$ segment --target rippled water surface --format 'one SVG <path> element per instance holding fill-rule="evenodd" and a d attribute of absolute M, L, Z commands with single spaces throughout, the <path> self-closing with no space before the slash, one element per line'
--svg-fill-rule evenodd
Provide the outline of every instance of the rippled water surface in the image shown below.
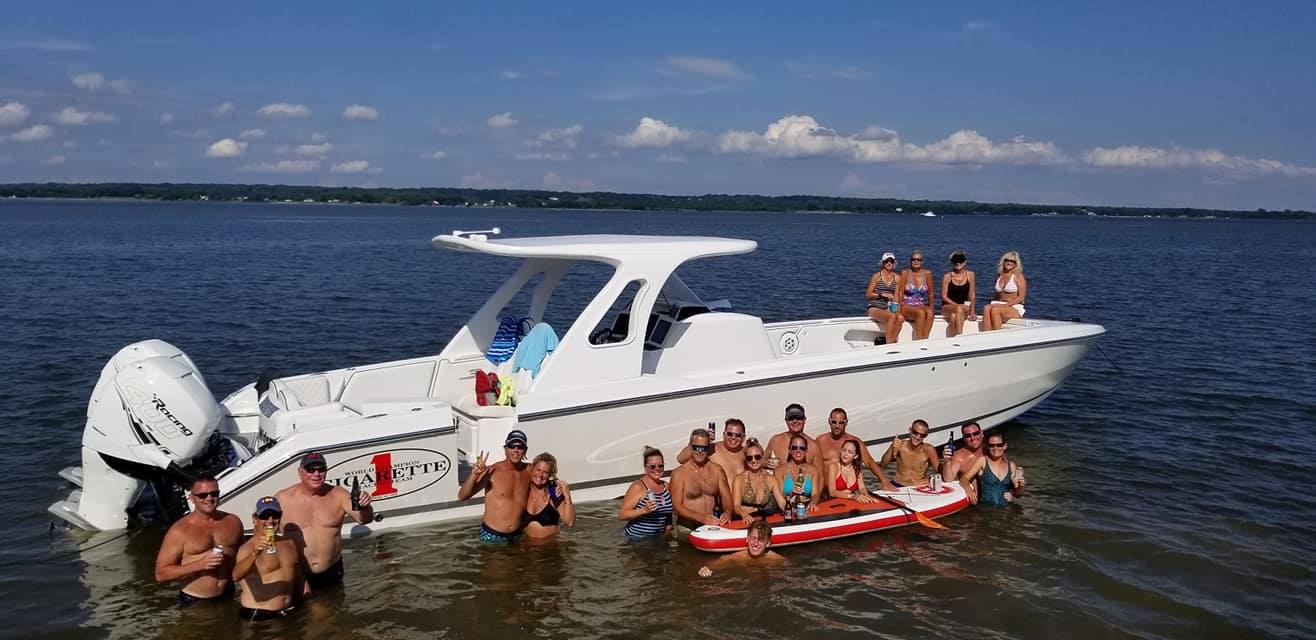
<path fill-rule="evenodd" d="M 1316 506 L 1310 473 L 1316 454 L 1316 337 L 1308 310 L 1316 294 L 1311 278 L 1283 267 L 1313 256 L 1316 224 L 1262 221 L 589 212 L 257 205 L 0 201 L 0 343 L 9 362 L 0 371 L 0 400 L 7 443 L 0 451 L 8 510 L 0 546 L 0 637 L 510 637 L 691 636 L 715 638 L 829 636 L 948 637 L 1309 637 L 1316 626 Z M 710 558 L 686 546 L 625 544 L 619 539 L 614 502 L 585 505 L 576 527 L 549 545 L 494 550 L 475 545 L 470 521 L 346 541 L 344 593 L 318 601 L 295 620 L 243 628 L 230 608 L 176 610 L 173 591 L 151 581 L 160 529 L 94 536 L 52 528 L 45 507 L 70 489 L 55 473 L 76 461 L 87 397 L 104 361 L 127 342 L 162 337 L 190 354 L 221 396 L 271 367 L 290 374 L 435 353 L 509 269 L 500 260 L 433 250 L 427 241 L 440 232 L 498 225 L 508 234 L 625 233 L 724 235 L 759 240 L 755 255 L 701 261 L 681 271 L 695 290 L 771 320 L 861 314 L 861 291 L 881 250 L 925 249 L 939 273 L 950 250 L 961 245 L 984 277 L 1007 247 L 1021 251 L 1030 280 L 1029 314 L 1101 322 L 1109 331 L 1100 345 L 1117 366 L 1094 350 L 1056 395 L 1008 426 L 1012 456 L 1029 468 L 1030 492 L 1011 511 L 971 510 L 945 519 L 949 531 L 909 528 L 783 551 L 784 568 L 720 567 L 710 580 L 695 575 Z"/>

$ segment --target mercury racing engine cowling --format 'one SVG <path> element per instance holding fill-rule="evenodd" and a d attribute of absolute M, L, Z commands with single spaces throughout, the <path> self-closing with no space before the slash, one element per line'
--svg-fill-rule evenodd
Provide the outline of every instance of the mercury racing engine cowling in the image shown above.
<path fill-rule="evenodd" d="M 76 515 L 87 524 L 101 530 L 126 528 L 128 520 L 126 509 L 137 501 L 146 482 L 171 475 L 181 481 L 182 469 L 206 449 L 224 414 L 193 362 L 182 351 L 163 341 L 149 340 L 123 347 L 105 366 L 90 398 L 82 445 L 82 492 L 76 504 Z"/>

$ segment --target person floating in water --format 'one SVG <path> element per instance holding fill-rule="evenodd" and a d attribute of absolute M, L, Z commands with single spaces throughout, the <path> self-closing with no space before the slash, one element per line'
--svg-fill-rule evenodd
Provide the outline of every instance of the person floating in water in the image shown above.
<path fill-rule="evenodd" d="M 1004 436 L 999 433 L 992 433 L 987 438 L 986 455 L 976 460 L 963 475 L 960 481 L 967 491 L 971 504 L 1000 507 L 1007 507 L 1023 492 L 1025 484 L 1023 473 L 1023 469 L 1005 457 L 1007 447 Z"/>
<path fill-rule="evenodd" d="M 770 550 L 772 534 L 772 527 L 765 520 L 758 520 L 748 525 L 746 541 L 746 549 L 721 556 L 714 564 L 722 565 L 731 564 L 743 564 L 747 562 L 761 562 L 774 565 L 783 562 L 785 558 Z M 705 578 L 712 577 L 714 573 L 710 567 L 706 565 L 699 569 L 698 575 Z"/>

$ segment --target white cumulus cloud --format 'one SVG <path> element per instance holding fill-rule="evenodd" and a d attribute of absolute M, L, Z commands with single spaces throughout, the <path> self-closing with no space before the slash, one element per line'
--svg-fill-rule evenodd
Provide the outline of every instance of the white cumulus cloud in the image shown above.
<path fill-rule="evenodd" d="M 500 74 L 504 79 L 513 80 L 517 80 L 523 78 L 524 74 L 522 72 L 513 70 L 503 70 Z"/>
<path fill-rule="evenodd" d="M 354 160 L 352 161 L 347 161 L 335 164 L 330 169 L 330 173 L 348 173 L 352 174 L 365 172 L 370 169 L 370 162 L 363 160 Z"/>
<path fill-rule="evenodd" d="M 487 119 L 487 126 L 494 128 L 505 128 L 517 125 L 519 122 L 509 111 L 504 113 L 496 114 Z"/>
<path fill-rule="evenodd" d="M 526 142 L 526 146 L 539 147 L 556 144 L 570 148 L 575 148 L 578 144 L 578 138 L 584 130 L 583 125 L 575 124 L 567 127 L 547 130 L 538 135 L 535 139 Z"/>
<path fill-rule="evenodd" d="M 297 155 L 324 158 L 333 148 L 333 143 L 325 142 L 320 144 L 305 144 L 293 146 L 290 150 L 293 154 Z"/>
<path fill-rule="evenodd" d="M 0 126 L 15 126 L 23 123 L 30 114 L 30 109 L 22 103 L 15 101 L 10 101 L 0 106 Z"/>
<path fill-rule="evenodd" d="M 311 141 L 314 143 L 319 143 L 323 142 L 327 140 L 327 136 L 320 132 L 313 132 L 311 136 Z"/>
<path fill-rule="evenodd" d="M 318 170 L 320 166 L 320 162 L 316 160 L 282 160 L 276 163 L 263 162 L 242 166 L 242 170 L 270 173 L 308 173 Z"/>
<path fill-rule="evenodd" d="M 41 124 L 24 129 L 12 135 L 11 139 L 22 142 L 32 142 L 47 139 L 52 137 L 54 133 L 53 128 L 47 125 Z"/>
<path fill-rule="evenodd" d="M 307 106 L 299 104 L 281 103 L 268 104 L 262 107 L 257 112 L 262 116 L 269 119 L 288 119 L 309 117 L 311 113 Z"/>
<path fill-rule="evenodd" d="M 252 140 L 264 138 L 267 134 L 266 130 L 258 128 L 248 129 L 242 131 L 237 137 L 241 140 Z"/>
<path fill-rule="evenodd" d="M 158 122 L 163 125 L 167 125 L 172 124 L 175 120 L 175 116 L 171 113 L 166 112 L 159 115 L 157 119 Z"/>
<path fill-rule="evenodd" d="M 211 144 L 207 149 L 205 153 L 206 157 L 219 158 L 228 158 L 241 156 L 245 151 L 247 147 L 247 142 L 235 140 L 232 138 L 223 138 Z"/>
<path fill-rule="evenodd" d="M 736 64 L 730 61 L 715 58 L 688 56 L 670 56 L 663 61 L 669 67 L 687 73 L 710 78 L 728 80 L 739 80 L 748 79 L 748 75 L 738 68 Z"/>
<path fill-rule="evenodd" d="M 1290 177 L 1316 177 L 1316 167 L 1295 165 L 1268 159 L 1230 155 L 1215 149 L 1162 148 L 1127 145 L 1111 148 L 1096 147 L 1083 153 L 1083 160 L 1091 166 L 1103 168 L 1172 169 L 1195 169 L 1242 175 L 1280 175 Z"/>
<path fill-rule="evenodd" d="M 370 106 L 358 104 L 353 104 L 346 107 L 341 114 L 342 118 L 347 120 L 368 121 L 373 121 L 379 119 L 379 111 L 375 108 Z"/>
<path fill-rule="evenodd" d="M 660 120 L 646 116 L 642 118 L 633 131 L 623 136 L 614 136 L 612 140 L 614 145 L 626 148 L 666 148 L 676 143 L 690 141 L 693 137 L 693 132 L 669 125 Z"/>
<path fill-rule="evenodd" d="M 95 72 L 86 72 L 72 76 L 71 81 L 74 86 L 78 88 L 94 92 L 104 87 L 106 83 L 106 79 L 103 74 Z"/>
<path fill-rule="evenodd" d="M 722 153 L 738 153 L 784 158 L 830 156 L 863 163 L 952 164 L 1010 164 L 1023 165 L 1062 164 L 1070 161 L 1053 143 L 1029 140 L 1021 137 L 999 143 L 971 130 L 956 131 L 942 140 L 924 145 L 903 142 L 897 132 L 879 127 L 870 127 L 857 135 L 844 135 L 822 126 L 811 116 L 794 115 L 784 117 L 773 123 L 762 133 L 730 130 L 719 137 L 716 150 Z"/>
<path fill-rule="evenodd" d="M 235 109 L 234 103 L 226 101 L 210 109 L 210 113 L 215 117 L 224 117 L 230 115 Z"/>
<path fill-rule="evenodd" d="M 55 114 L 55 121 L 59 124 L 69 126 L 82 126 L 97 123 L 106 123 L 115 122 L 119 119 L 113 115 L 101 112 L 91 112 L 79 111 L 73 107 L 66 107 Z"/>

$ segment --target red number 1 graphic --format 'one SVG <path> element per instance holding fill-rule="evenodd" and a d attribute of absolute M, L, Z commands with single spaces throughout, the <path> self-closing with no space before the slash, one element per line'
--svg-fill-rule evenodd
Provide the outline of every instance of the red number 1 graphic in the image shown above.
<path fill-rule="evenodd" d="M 391 461 L 391 452 L 377 454 L 372 457 L 372 464 L 374 468 L 376 477 L 376 489 L 371 493 L 372 497 L 384 496 L 397 493 L 397 489 L 393 485 L 393 481 Z"/>

